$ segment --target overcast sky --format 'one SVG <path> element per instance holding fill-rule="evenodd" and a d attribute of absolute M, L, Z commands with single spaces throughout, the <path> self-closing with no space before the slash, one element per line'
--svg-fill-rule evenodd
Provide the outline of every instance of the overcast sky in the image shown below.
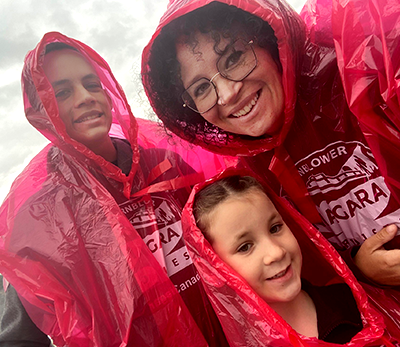
<path fill-rule="evenodd" d="M 34 156 L 47 144 L 47 140 L 27 122 L 24 114 L 20 82 L 23 60 L 27 52 L 35 47 L 45 33 L 51 31 L 57 31 L 86 43 L 98 52 L 109 64 L 115 76 L 124 89 L 136 117 L 151 117 L 150 110 L 140 85 L 140 58 L 142 50 L 149 40 L 167 6 L 168 0 L 71 0 L 67 1 L 55 0 L 1 0 L 0 5 L 0 116 L 2 120 L 0 128 L 0 204 L 6 196 L 14 179 Z M 305 0 L 289 0 L 293 7 L 299 12 Z"/>

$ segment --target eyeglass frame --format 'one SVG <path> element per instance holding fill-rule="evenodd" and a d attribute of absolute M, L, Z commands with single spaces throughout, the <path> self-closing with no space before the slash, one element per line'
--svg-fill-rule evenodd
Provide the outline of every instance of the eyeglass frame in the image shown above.
<path fill-rule="evenodd" d="M 213 80 L 219 75 L 228 80 L 235 82 L 240 82 L 247 78 L 250 74 L 254 71 L 258 64 L 258 59 L 253 47 L 254 42 L 255 41 L 251 40 L 246 43 L 250 48 L 254 56 L 255 60 L 255 64 L 245 76 L 238 80 L 235 80 L 227 77 L 219 71 L 218 65 L 220 61 L 223 57 L 223 54 L 219 57 L 216 63 L 216 67 L 218 72 L 210 79 L 203 77 L 200 78 L 187 87 L 181 95 L 181 97 L 184 102 L 182 107 L 187 107 L 193 111 L 197 113 L 202 114 L 207 112 L 213 108 L 218 102 L 219 97 L 218 93 L 217 88 Z M 189 88 L 202 79 L 204 79 L 211 83 L 215 91 L 217 97 L 215 104 L 206 110 L 201 112 L 187 104 L 184 98 L 184 94 L 186 93 L 190 95 L 187 91 Z M 228 46 L 232 46 L 239 40 L 245 41 L 242 39 L 238 39 Z"/>

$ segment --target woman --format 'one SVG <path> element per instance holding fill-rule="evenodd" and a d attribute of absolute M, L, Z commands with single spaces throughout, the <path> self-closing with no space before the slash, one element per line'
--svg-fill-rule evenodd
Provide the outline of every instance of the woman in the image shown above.
<path fill-rule="evenodd" d="M 319 38 L 321 32 L 329 32 L 328 27 L 315 25 L 309 38 L 304 22 L 285 2 L 246 0 L 248 1 L 196 2 L 176 1 L 171 3 L 158 29 L 143 53 L 143 81 L 152 106 L 167 128 L 181 137 L 215 152 L 247 157 L 242 161 L 260 174 L 271 170 L 288 196 L 311 222 L 318 223 L 318 228 L 337 249 L 341 251 L 359 278 L 381 284 L 400 285 L 400 251 L 384 251 L 381 246 L 394 237 L 396 232 L 378 231 L 388 224 L 397 222 L 399 210 L 398 182 L 400 176 L 385 162 L 400 157 L 388 134 L 399 134 L 395 125 L 396 114 L 380 128 L 373 126 L 382 114 L 378 109 L 390 109 L 391 104 L 374 102 L 367 114 L 376 113 L 367 126 L 360 123 L 348 108 L 346 100 L 354 83 L 348 83 L 344 92 L 342 81 L 346 76 L 343 69 L 339 71 L 332 36 Z M 346 14 L 336 17 L 333 11 L 333 23 L 323 16 L 334 28 L 336 42 L 344 47 L 339 51 L 341 58 L 347 48 L 346 42 L 339 34 L 350 32 L 349 22 L 352 14 L 363 16 L 363 25 L 372 21 L 358 3 L 347 2 L 346 11 L 342 10 L 339 1 L 334 3 L 333 9 Z M 379 83 L 370 83 L 371 69 L 356 90 L 361 96 L 374 94 Z M 389 42 L 388 54 L 397 55 L 395 40 Z M 387 17 L 393 25 L 391 35 L 397 38 L 394 17 Z M 352 74 L 359 65 L 353 56 Z M 317 13 L 319 3 L 307 5 Z M 277 182 L 270 182 L 278 193 L 281 187 Z M 380 153 L 382 146 L 393 150 Z M 377 71 L 374 81 L 379 81 L 380 70 Z M 358 97 L 355 104 L 359 106 L 363 99 Z M 363 121 L 364 113 L 355 113 Z M 395 5 L 390 13 L 400 11 Z M 365 84 L 370 88 L 360 93 Z"/>

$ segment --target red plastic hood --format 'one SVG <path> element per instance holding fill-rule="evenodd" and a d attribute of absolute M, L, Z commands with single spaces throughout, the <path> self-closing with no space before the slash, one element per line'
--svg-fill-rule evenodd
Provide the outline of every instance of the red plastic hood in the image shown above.
<path fill-rule="evenodd" d="M 22 76 L 22 84 L 24 96 L 24 109 L 28 121 L 52 143 L 70 155 L 84 161 L 89 162 L 103 174 L 123 182 L 126 186 L 125 191 L 130 191 L 130 185 L 135 173 L 139 157 L 137 142 L 137 124 L 121 86 L 117 82 L 106 61 L 92 49 L 83 43 L 56 32 L 46 33 L 34 50 L 30 51 L 26 56 Z M 113 125 L 111 131 L 111 135 L 114 129 L 120 132 L 124 138 L 129 139 L 133 152 L 133 165 L 129 176 L 127 177 L 115 166 L 91 151 L 85 146 L 70 138 L 59 115 L 56 99 L 51 85 L 44 74 L 43 65 L 45 46 L 52 42 L 63 42 L 77 49 L 94 67 L 101 81 L 103 87 L 111 98 L 112 104 Z M 35 97 L 28 98 L 24 87 L 28 84 L 33 84 L 38 93 Z M 34 100 L 39 106 L 32 107 L 29 100 Z"/>
<path fill-rule="evenodd" d="M 282 76 L 283 86 L 285 95 L 284 124 L 280 133 L 272 137 L 254 140 L 238 135 L 227 133 L 205 121 L 205 134 L 195 134 L 195 144 L 217 153 L 227 155 L 254 155 L 264 151 L 270 150 L 280 145 L 285 138 L 293 118 L 296 99 L 296 90 L 297 80 L 300 70 L 301 59 L 304 53 L 306 30 L 304 23 L 296 12 L 287 4 L 283 1 L 257 0 L 234 1 L 230 0 L 222 0 L 221 2 L 241 8 L 258 16 L 269 23 L 273 29 L 278 40 L 279 53 L 283 71 Z M 148 45 L 144 48 L 142 59 L 142 76 L 147 95 L 158 117 L 163 120 L 167 114 L 175 111 L 163 108 L 158 108 L 156 101 L 158 97 L 157 90 L 153 90 L 151 78 L 148 74 L 150 68 L 148 63 L 154 41 L 164 26 L 175 19 L 183 15 L 212 2 L 208 0 L 193 1 L 183 0 L 176 0 L 169 3 L 168 8 Z M 190 138 L 182 131 L 183 123 L 169 128 L 170 131 L 187 140 Z M 219 139 L 209 143 L 203 141 L 209 135 Z"/>

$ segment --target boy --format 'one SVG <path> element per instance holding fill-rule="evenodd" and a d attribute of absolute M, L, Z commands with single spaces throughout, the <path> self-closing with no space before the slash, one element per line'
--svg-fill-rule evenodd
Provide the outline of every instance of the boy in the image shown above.
<path fill-rule="evenodd" d="M 1 272 L 12 285 L 6 292 L 6 307 L 0 341 L 6 345 L 49 345 L 48 334 L 57 345 L 104 346 L 119 345 L 123 342 L 138 345 L 176 344 L 181 343 L 198 346 L 213 345 L 224 344 L 224 335 L 213 328 L 219 324 L 209 304 L 201 299 L 205 297 L 194 267 L 189 260 L 180 229 L 180 210 L 188 194 L 178 179 L 193 174 L 193 170 L 175 153 L 167 150 L 139 146 L 137 135 L 138 127 L 121 88 L 113 76 L 106 62 L 86 45 L 57 33 L 48 33 L 34 50 L 27 55 L 23 75 L 25 109 L 28 120 L 52 142 L 31 163 L 13 186 L 10 196 L 3 206 L 1 217 L 4 243 L 0 250 Z M 17 309 L 27 319 L 31 319 L 39 331 L 33 329 L 24 335 L 24 321 L 16 319 L 11 311 Z M 127 140 L 109 137 L 110 127 L 117 127 Z M 181 291 L 182 283 L 191 285 Z M 10 296 L 16 305 L 8 305 Z M 152 183 L 152 194 L 146 191 Z M 157 183 L 167 185 L 163 189 Z"/>

